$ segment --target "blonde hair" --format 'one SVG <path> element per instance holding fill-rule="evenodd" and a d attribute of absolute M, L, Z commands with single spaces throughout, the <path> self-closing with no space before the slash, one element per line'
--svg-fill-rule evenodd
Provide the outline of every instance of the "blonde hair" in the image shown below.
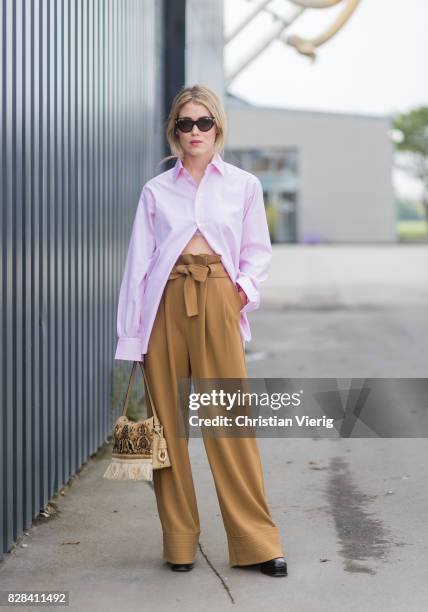
<path fill-rule="evenodd" d="M 175 121 L 178 117 L 181 107 L 185 104 L 190 101 L 204 105 L 215 119 L 215 125 L 214 127 L 217 131 L 214 147 L 216 152 L 223 153 L 225 143 L 226 121 L 226 114 L 222 103 L 220 99 L 214 91 L 205 86 L 197 84 L 189 87 L 184 87 L 177 93 L 172 102 L 170 112 L 166 124 L 166 136 L 172 154 L 161 159 L 158 165 L 172 158 L 178 157 L 183 161 L 183 151 L 178 136 L 175 132 L 176 128 Z"/>

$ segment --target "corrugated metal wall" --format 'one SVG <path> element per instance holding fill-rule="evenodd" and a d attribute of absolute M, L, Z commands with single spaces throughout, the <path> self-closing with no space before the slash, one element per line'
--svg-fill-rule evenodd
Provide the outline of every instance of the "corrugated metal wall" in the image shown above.
<path fill-rule="evenodd" d="M 162 154 L 162 116 L 159 112 L 162 83 L 162 3 L 155 0 L 0 0 L 1 168 L 2 213 L 1 218 L 1 346 L 0 367 L 1 403 L 0 426 L 0 553 L 7 550 L 58 489 L 104 441 L 118 412 L 112 412 L 112 371 L 121 364 L 114 361 L 117 297 L 134 213 L 142 185 L 153 173 Z"/>

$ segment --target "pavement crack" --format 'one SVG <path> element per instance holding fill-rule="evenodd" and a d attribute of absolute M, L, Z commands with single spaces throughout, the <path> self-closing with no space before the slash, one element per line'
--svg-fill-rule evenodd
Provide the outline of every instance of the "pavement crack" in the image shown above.
<path fill-rule="evenodd" d="M 223 587 L 226 591 L 230 601 L 234 604 L 236 603 L 229 587 L 226 583 L 225 580 L 218 571 L 212 563 L 208 557 L 208 556 L 204 551 L 200 541 L 198 543 L 199 549 L 201 553 L 205 559 L 207 563 L 215 575 L 216 575 Z M 149 482 L 149 484 L 154 490 L 153 482 Z"/>
<path fill-rule="evenodd" d="M 217 570 L 209 559 L 207 554 L 204 551 L 202 546 L 200 542 L 199 541 L 198 545 L 201 552 L 207 563 L 218 578 L 223 587 L 226 591 L 232 603 L 234 604 L 236 603 L 229 587 L 226 583 L 224 579 Z"/>

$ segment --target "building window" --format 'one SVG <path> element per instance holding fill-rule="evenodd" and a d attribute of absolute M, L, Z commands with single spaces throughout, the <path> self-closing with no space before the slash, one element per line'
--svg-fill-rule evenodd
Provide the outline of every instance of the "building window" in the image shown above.
<path fill-rule="evenodd" d="M 270 149 L 240 150 L 229 150 L 225 156 L 226 161 L 254 174 L 259 178 L 263 186 L 265 205 L 272 243 L 297 243 L 297 212 L 299 179 L 298 172 L 298 149 Z"/>

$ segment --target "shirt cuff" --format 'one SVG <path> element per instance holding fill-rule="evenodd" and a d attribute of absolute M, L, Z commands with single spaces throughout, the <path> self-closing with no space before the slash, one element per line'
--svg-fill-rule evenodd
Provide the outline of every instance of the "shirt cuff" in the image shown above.
<path fill-rule="evenodd" d="M 142 353 L 142 341 L 140 338 L 132 337 L 122 337 L 118 339 L 118 341 L 115 356 L 115 360 L 140 361 L 144 362 L 144 357 Z"/>
<path fill-rule="evenodd" d="M 255 310 L 259 307 L 260 301 L 260 297 L 259 292 L 255 289 L 253 284 L 248 276 L 241 275 L 236 279 L 235 284 L 242 288 L 247 296 L 248 302 L 242 307 L 241 312 L 245 312 Z"/>

